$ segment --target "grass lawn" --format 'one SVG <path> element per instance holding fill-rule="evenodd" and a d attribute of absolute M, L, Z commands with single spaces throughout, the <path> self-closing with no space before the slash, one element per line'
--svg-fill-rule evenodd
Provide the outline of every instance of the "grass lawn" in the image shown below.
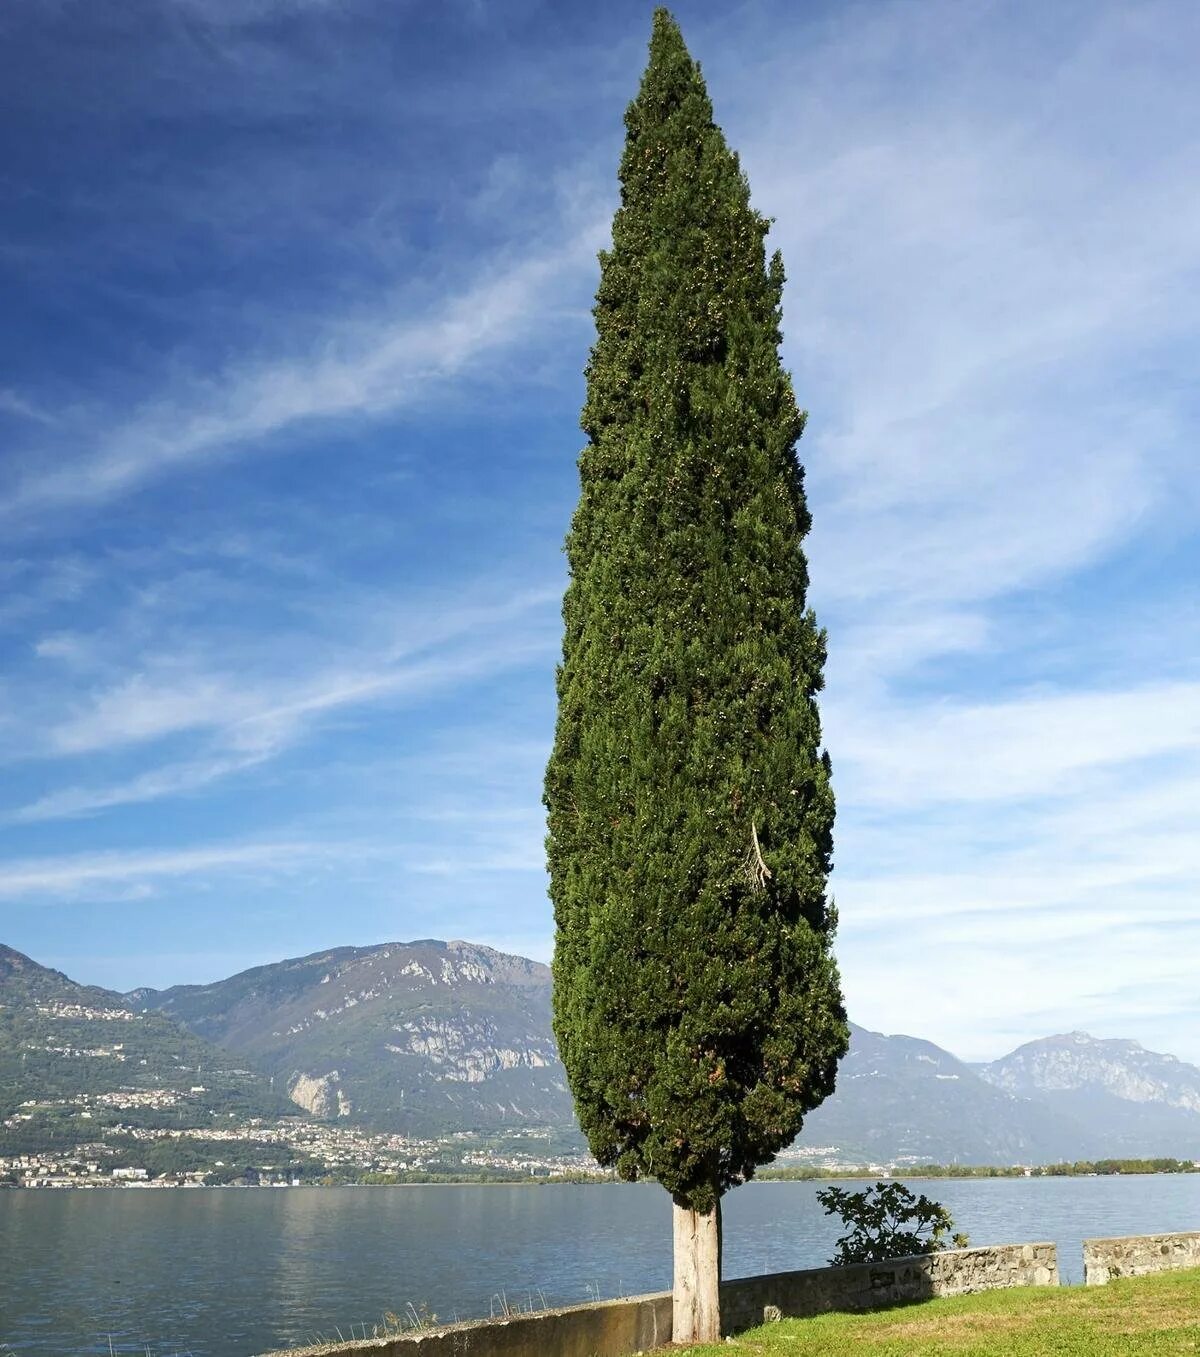
<path fill-rule="evenodd" d="M 746 1332 L 722 1344 L 681 1350 L 694 1357 L 756 1357 L 757 1353 L 775 1357 L 897 1357 L 918 1354 L 940 1357 L 1172 1357 L 1180 1354 L 1200 1355 L 1200 1269 L 1113 1281 L 1105 1287 L 1017 1288 L 917 1303 L 866 1314 L 831 1314 L 803 1320 L 785 1320 Z"/>

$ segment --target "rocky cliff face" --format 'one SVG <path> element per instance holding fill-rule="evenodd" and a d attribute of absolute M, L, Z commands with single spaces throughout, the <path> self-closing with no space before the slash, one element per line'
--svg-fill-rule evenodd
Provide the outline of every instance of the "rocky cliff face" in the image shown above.
<path fill-rule="evenodd" d="M 979 1067 L 980 1076 L 995 1087 L 1039 1101 L 1074 1120 L 1080 1129 L 1077 1139 L 1087 1157 L 1120 1154 L 1200 1158 L 1200 1069 L 1169 1055 L 1147 1051 L 1135 1041 L 1097 1039 L 1080 1031 L 1030 1042 L 1001 1059 Z"/>
<path fill-rule="evenodd" d="M 490 1020 L 454 1020 L 436 1016 L 419 1016 L 396 1025 L 397 1044 L 389 1043 L 387 1049 L 397 1055 L 413 1054 L 424 1058 L 440 1071 L 442 1077 L 453 1082 L 480 1083 L 505 1070 L 548 1068 L 556 1058 L 553 1048 L 535 1038 L 531 1043 L 516 1048 L 504 1045 L 496 1024 Z"/>
<path fill-rule="evenodd" d="M 550 1030 L 550 972 L 544 965 L 470 943 L 425 941 L 333 950 L 254 969 L 214 985 L 184 987 L 142 995 L 140 1000 L 206 1037 L 247 1056 L 282 1078 L 294 1101 L 318 1117 L 351 1119 L 382 1128 L 420 1134 L 521 1124 L 572 1125 L 573 1112 Z"/>
<path fill-rule="evenodd" d="M 340 1076 L 336 1069 L 321 1078 L 299 1073 L 295 1075 L 289 1085 L 289 1097 L 301 1108 L 313 1116 L 325 1120 L 349 1116 L 353 1109 L 351 1102 L 339 1086 Z"/>
<path fill-rule="evenodd" d="M 1130 1040 L 1100 1040 L 1080 1031 L 1030 1042 L 1001 1059 L 980 1067 L 979 1073 L 987 1082 L 1015 1093 L 1034 1094 L 1084 1090 L 1102 1090 L 1122 1100 L 1135 1103 L 1156 1103 L 1200 1113 L 1200 1071 L 1173 1056 L 1151 1052 Z"/>

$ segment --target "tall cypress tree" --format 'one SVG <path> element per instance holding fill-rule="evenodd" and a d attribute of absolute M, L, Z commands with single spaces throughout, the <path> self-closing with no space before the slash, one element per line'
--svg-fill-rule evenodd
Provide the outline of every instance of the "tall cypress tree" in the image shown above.
<path fill-rule="evenodd" d="M 834 806 L 817 705 L 826 641 L 806 601 L 808 575 L 801 544 L 810 524 L 795 446 L 805 424 L 779 356 L 783 269 L 779 255 L 765 259 L 766 220 L 751 207 L 747 181 L 717 125 L 701 74 L 669 12 L 657 10 L 642 88 L 629 108 L 611 250 L 603 252 L 584 410 L 580 500 L 567 539 L 569 570 L 556 740 L 547 772 L 548 854 L 557 929 L 554 969 L 555 1030 L 583 1128 L 596 1158 L 628 1178 L 657 1178 L 675 1201 L 675 1341 L 710 1340 L 719 1334 L 719 1198 L 796 1137 L 805 1114 L 829 1095 L 848 1034 L 831 943 L 836 919 L 827 895 Z"/>

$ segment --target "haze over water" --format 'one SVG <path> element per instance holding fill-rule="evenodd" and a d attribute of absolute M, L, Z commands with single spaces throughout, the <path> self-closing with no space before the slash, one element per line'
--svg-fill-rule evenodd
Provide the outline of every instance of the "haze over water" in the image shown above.
<path fill-rule="evenodd" d="M 385 1311 L 424 1306 L 444 1320 L 485 1315 L 502 1305 L 566 1304 L 669 1287 L 670 1221 L 667 1195 L 658 1187 L 550 1185 L 257 1190 L 0 1192 L 0 1350 L 57 1357 L 110 1352 L 156 1357 L 244 1357 L 377 1323 Z M 946 1204 L 974 1244 L 1054 1240 L 1065 1282 L 1081 1281 L 1081 1240 L 1086 1236 L 1193 1229 L 1200 1225 L 1200 1175 L 1151 1177 L 934 1181 L 914 1185 Z M 751 1184 L 726 1198 L 726 1276 L 823 1265 L 838 1231 L 814 1199 L 820 1183 Z"/>

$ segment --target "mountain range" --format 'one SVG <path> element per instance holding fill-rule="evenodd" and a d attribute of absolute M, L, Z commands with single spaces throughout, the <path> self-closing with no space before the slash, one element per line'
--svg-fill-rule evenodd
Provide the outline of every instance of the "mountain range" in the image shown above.
<path fill-rule="evenodd" d="M 376 1129 L 419 1135 L 520 1125 L 573 1126 L 572 1104 L 550 1028 L 550 971 L 545 965 L 465 942 L 428 940 L 357 948 L 346 947 L 256 968 L 212 985 L 135 991 L 130 1000 L 241 1056 L 283 1081 L 294 1101 L 316 1117 L 349 1119 Z"/>
<path fill-rule="evenodd" d="M 163 1015 L 133 1007 L 120 993 L 81 984 L 0 944 L 0 1120 L 11 1116 L 27 1099 L 56 1100 L 88 1095 L 98 1125 L 110 1114 L 115 1118 L 169 1113 L 173 1124 L 185 1124 L 203 1103 L 203 1116 L 256 1116 L 273 1118 L 297 1111 L 282 1094 L 272 1089 L 269 1076 L 228 1049 L 219 1047 Z"/>
<path fill-rule="evenodd" d="M 278 1114 L 284 1093 L 311 1118 L 416 1136 L 549 1125 L 568 1138 L 575 1129 L 571 1101 L 550 1028 L 550 969 L 539 963 L 462 941 L 421 941 L 334 949 L 255 968 L 213 984 L 118 994 L 79 985 L 9 949 L 0 947 L 0 1114 L 29 1097 L 80 1087 L 164 1087 L 187 1091 L 200 1083 L 255 1115 Z M 810 1116 L 792 1154 L 863 1163 L 1041 1163 L 1097 1157 L 1162 1156 L 1200 1159 L 1200 1069 L 1129 1041 L 1099 1040 L 1078 1032 L 1031 1042 L 997 1061 L 971 1066 L 931 1042 L 852 1027 L 850 1048 L 839 1069 L 837 1092 Z M 122 1050 L 111 1050 L 119 1027 Z"/>
<path fill-rule="evenodd" d="M 1200 1069 L 1171 1055 L 1150 1052 L 1133 1040 L 1097 1040 L 1082 1031 L 1027 1043 L 1002 1059 L 976 1067 L 980 1077 L 997 1089 L 1041 1103 L 1068 1127 L 1081 1127 L 1085 1136 L 1112 1152 L 1138 1154 L 1143 1146 L 1173 1146 L 1180 1157 L 1200 1158 Z"/>

